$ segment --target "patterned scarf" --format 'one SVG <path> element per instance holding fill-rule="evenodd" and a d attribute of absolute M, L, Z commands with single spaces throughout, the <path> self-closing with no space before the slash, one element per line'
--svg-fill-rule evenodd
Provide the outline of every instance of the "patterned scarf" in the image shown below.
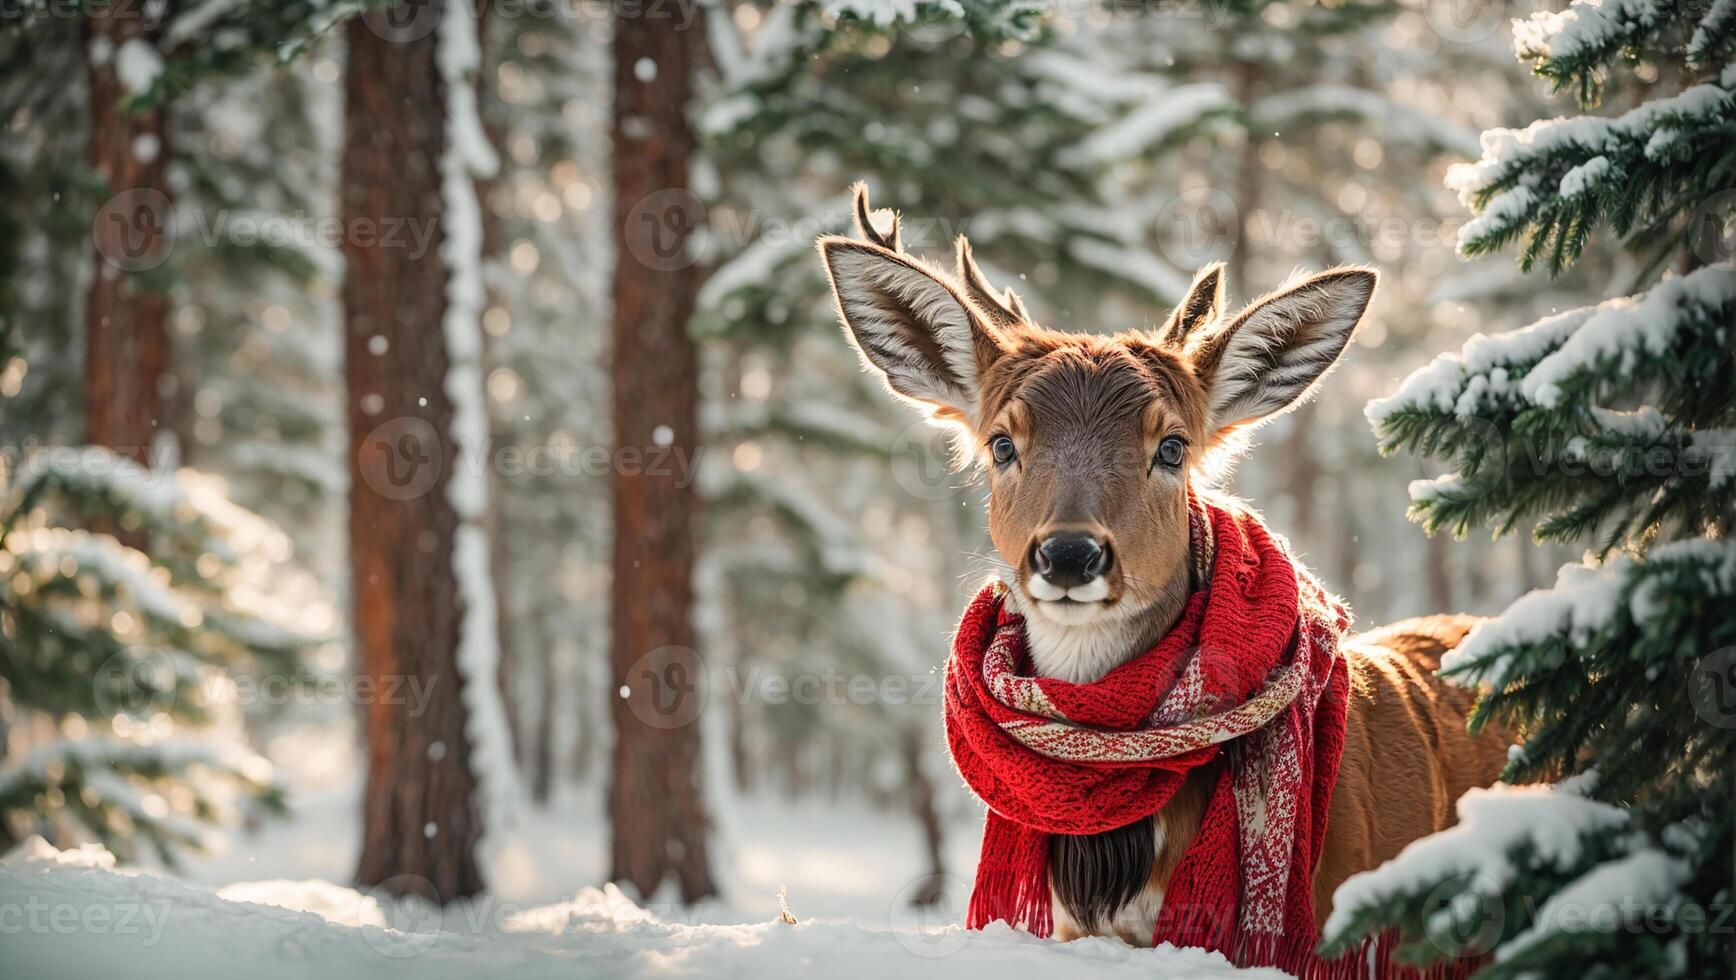
<path fill-rule="evenodd" d="M 1299 973 L 1339 972 L 1313 957 L 1318 937 L 1311 887 L 1344 741 L 1349 673 L 1336 648 L 1350 616 L 1252 515 L 1231 503 L 1190 495 L 1190 527 L 1198 581 L 1176 624 L 1154 647 L 1094 682 L 1081 684 L 1030 676 L 1023 619 L 1008 608 L 1003 585 L 990 586 L 975 598 L 960 623 L 946 673 L 945 720 L 950 751 L 961 776 L 990 809 L 967 923 L 972 929 L 1000 919 L 1044 937 L 1053 930 L 1048 877 L 1048 834 L 1100 834 L 1149 816 L 1168 803 L 1190 770 L 1221 758 L 1225 761 L 1196 836 L 1167 883 L 1153 941 L 1218 950 L 1239 966 L 1275 966 Z"/>

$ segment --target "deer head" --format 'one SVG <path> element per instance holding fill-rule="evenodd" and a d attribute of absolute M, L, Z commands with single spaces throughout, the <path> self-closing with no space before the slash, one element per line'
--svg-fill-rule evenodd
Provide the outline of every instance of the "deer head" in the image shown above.
<path fill-rule="evenodd" d="M 901 251 L 897 215 L 870 213 L 865 186 L 856 186 L 857 239 L 827 236 L 818 241 L 847 336 L 892 393 L 942 424 L 959 427 L 973 463 L 987 472 L 990 533 L 1016 606 L 1025 613 L 1035 667 L 1043 674 L 1079 681 L 1092 679 L 1145 648 L 1172 625 L 1189 590 L 1187 490 L 1209 452 L 1306 398 L 1342 355 L 1374 291 L 1377 274 L 1365 268 L 1341 268 L 1298 280 L 1226 316 L 1222 264 L 1205 267 L 1160 329 L 1110 335 L 1056 331 L 1037 325 L 1011 291 L 997 293 L 985 280 L 964 237 L 958 238 L 955 268 L 950 274 Z"/>

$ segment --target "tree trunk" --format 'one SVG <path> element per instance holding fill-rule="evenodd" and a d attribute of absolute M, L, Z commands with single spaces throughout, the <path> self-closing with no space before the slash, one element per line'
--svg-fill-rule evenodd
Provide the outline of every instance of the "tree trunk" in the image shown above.
<path fill-rule="evenodd" d="M 935 787 L 922 763 L 923 737 L 921 729 L 913 727 L 905 732 L 903 741 L 904 759 L 910 788 L 912 812 L 919 824 L 929 865 L 927 877 L 916 889 L 910 901 L 913 906 L 923 907 L 933 905 L 942 897 L 945 881 L 943 854 L 943 830 L 936 802 Z"/>
<path fill-rule="evenodd" d="M 687 184 L 695 141 L 685 119 L 704 31 L 675 28 L 697 12 L 690 0 L 681 0 L 675 17 L 618 16 L 615 21 L 612 144 L 617 257 L 613 281 L 613 412 L 615 439 L 611 664 L 614 684 L 627 695 L 610 698 L 616 737 L 608 802 L 612 833 L 610 877 L 650 896 L 666 878 L 675 877 L 685 902 L 715 894 L 707 856 L 708 821 L 701 797 L 700 664 L 692 622 L 698 498 L 679 460 L 693 461 L 697 446 L 698 357 L 687 329 L 702 276 L 685 247 L 701 216 Z"/>
<path fill-rule="evenodd" d="M 478 893 L 484 886 L 474 851 L 482 831 L 456 659 L 462 611 L 452 559 L 458 517 L 447 495 L 448 461 L 459 458 L 449 436 L 453 409 L 444 386 L 449 364 L 442 324 L 448 275 L 440 256 L 443 240 L 440 160 L 445 138 L 446 97 L 435 59 L 437 30 L 415 39 L 389 40 L 359 17 L 349 23 L 341 190 L 346 272 L 343 288 L 351 475 L 350 524 L 353 618 L 359 679 L 375 685 L 366 704 L 367 764 L 358 882 L 448 902 Z M 425 249 L 412 248 L 385 232 L 406 222 L 433 231 Z"/>
<path fill-rule="evenodd" d="M 532 769 L 532 799 L 539 804 L 546 804 L 552 796 L 554 763 L 553 735 L 560 676 L 557 666 L 555 645 L 545 639 L 538 649 L 540 678 L 538 695 L 537 723 L 531 761 Z"/>
<path fill-rule="evenodd" d="M 87 440 L 147 466 L 161 413 L 169 347 L 166 323 L 170 299 L 155 279 L 173 244 L 172 199 L 166 175 L 169 151 L 166 111 L 161 105 L 138 113 L 124 107 L 129 94 L 119 77 L 117 51 L 144 43 L 155 50 L 157 30 L 134 13 L 95 7 L 84 23 L 90 110 L 89 163 L 106 187 L 105 202 L 93 223 L 94 267 L 86 297 L 84 380 Z M 92 51 L 107 48 L 107 58 L 91 58 Z"/>

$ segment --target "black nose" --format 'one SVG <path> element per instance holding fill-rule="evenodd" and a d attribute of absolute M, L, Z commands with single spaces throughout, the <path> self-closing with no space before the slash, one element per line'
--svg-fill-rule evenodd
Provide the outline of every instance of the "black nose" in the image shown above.
<path fill-rule="evenodd" d="M 1050 535 L 1034 548 L 1031 558 L 1034 569 L 1052 584 L 1064 588 L 1083 585 L 1106 573 L 1112 564 L 1112 551 L 1091 533 L 1083 531 L 1064 531 Z"/>

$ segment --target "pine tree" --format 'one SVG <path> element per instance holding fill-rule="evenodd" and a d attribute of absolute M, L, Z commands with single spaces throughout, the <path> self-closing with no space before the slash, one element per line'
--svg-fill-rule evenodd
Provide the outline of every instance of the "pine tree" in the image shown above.
<path fill-rule="evenodd" d="M 9 474 L 0 501 L 0 677 L 17 729 L 5 735 L 24 752 L 0 770 L 0 840 L 15 841 L 36 832 L 66 843 L 91 837 L 125 858 L 149 849 L 170 863 L 181 848 L 207 845 L 210 825 L 233 822 L 240 797 L 251 796 L 276 811 L 284 800 L 269 763 L 244 747 L 233 677 L 291 672 L 311 638 L 283 624 L 289 618 L 271 608 L 263 572 L 286 557 L 290 546 L 280 530 L 230 502 L 220 481 L 188 471 L 173 474 L 151 471 L 105 448 L 49 447 L 36 452 Z M 135 550 L 109 535 L 75 526 L 87 522 L 124 530 L 146 550 Z"/>
<path fill-rule="evenodd" d="M 0 748 L 13 754 L 0 774 L 0 823 L 9 837 L 39 831 L 64 842 L 93 837 L 125 857 L 150 849 L 169 862 L 183 847 L 207 844 L 211 825 L 232 821 L 244 796 L 278 809 L 283 801 L 268 764 L 245 748 L 244 709 L 236 686 L 300 670 L 311 609 L 288 618 L 272 597 L 300 592 L 289 540 L 276 526 L 234 503 L 227 480 L 176 466 L 176 379 L 187 365 L 169 340 L 172 316 L 191 310 L 187 276 L 207 250 L 173 237 L 174 213 L 203 199 L 220 164 L 183 145 L 183 135 L 208 133 L 202 78 L 245 74 L 313 7 L 291 4 L 255 19 L 229 4 L 189 2 L 142 11 L 94 10 L 77 19 L 44 5 L 26 4 L 0 28 L 7 71 L 0 95 L 8 136 L 2 169 L 18 180 L 0 203 L 0 228 L 16 259 L 0 267 L 0 428 L 6 446 L 0 481 L 0 686 L 10 726 Z M 208 30 L 224 30 L 225 44 L 201 48 Z"/>
<path fill-rule="evenodd" d="M 1390 865 L 1347 882 L 1336 897 L 1327 946 L 1339 949 L 1384 926 L 1401 928 L 1411 959 L 1490 952 L 1486 976 L 1729 976 L 1734 948 L 1722 916 L 1732 901 L 1736 727 L 1728 689 L 1736 632 L 1727 614 L 1736 593 L 1736 551 L 1728 537 L 1736 511 L 1735 275 L 1727 234 L 1736 132 L 1736 40 L 1729 3 L 1581 2 L 1516 23 L 1515 52 L 1554 89 L 1571 91 L 1588 110 L 1611 88 L 1639 91 L 1645 101 L 1613 116 L 1585 115 L 1483 133 L 1481 160 L 1454 168 L 1448 181 L 1477 216 L 1461 232 L 1459 251 L 1470 256 L 1517 244 L 1521 267 L 1555 274 L 1573 264 L 1600 229 L 1638 254 L 1648 290 L 1553 315 L 1512 333 L 1475 338 L 1458 353 L 1441 356 L 1367 411 L 1385 452 L 1404 450 L 1449 461 L 1458 472 L 1412 485 L 1412 516 L 1431 532 L 1491 524 L 1498 535 L 1532 522 L 1535 540 L 1587 544 L 1587 561 L 1563 568 L 1555 587 L 1527 594 L 1443 661 L 1444 676 L 1486 688 L 1470 724 L 1499 720 L 1525 733 L 1503 777 L 1511 784 L 1558 779 L 1554 786 L 1498 787 L 1469 794 L 1459 803 L 1460 826 L 1412 846 Z"/>

